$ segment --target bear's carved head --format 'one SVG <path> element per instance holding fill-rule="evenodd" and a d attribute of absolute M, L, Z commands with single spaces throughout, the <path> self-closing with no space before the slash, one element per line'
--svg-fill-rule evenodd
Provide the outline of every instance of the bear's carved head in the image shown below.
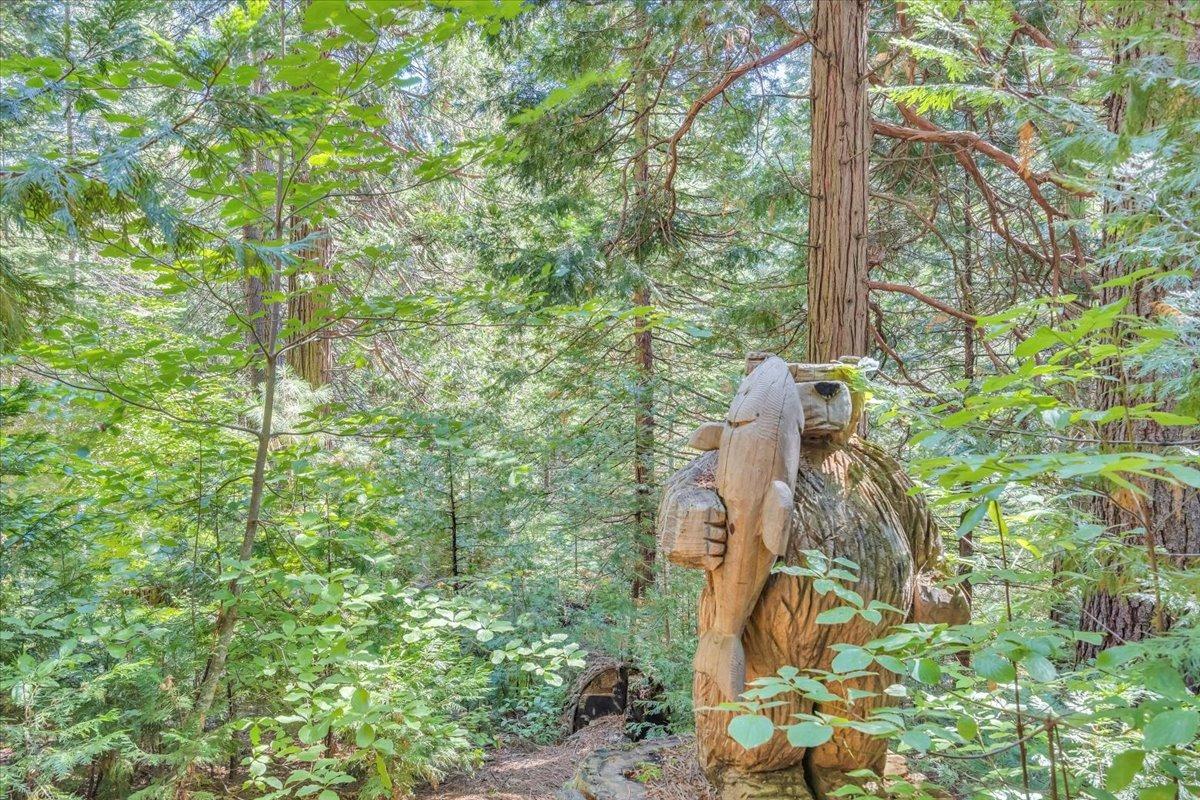
<path fill-rule="evenodd" d="M 802 403 L 805 421 L 803 438 L 807 440 L 828 439 L 842 443 L 854 433 L 863 407 L 864 393 L 853 388 L 861 371 L 872 364 L 866 364 L 856 358 L 847 358 L 838 362 L 821 364 L 788 363 Z M 748 355 L 746 361 L 747 375 L 771 354 L 756 352 Z"/>
<path fill-rule="evenodd" d="M 874 368 L 874 363 L 869 359 L 846 358 L 838 362 L 822 364 L 789 363 L 788 367 L 795 382 L 804 414 L 803 440 L 814 442 L 828 441 L 837 444 L 845 443 L 857 429 L 866 393 L 853 387 L 862 385 L 860 376 Z M 702 424 L 693 434 L 689 443 L 691 447 L 700 450 L 718 449 L 723 422 Z M 745 373 L 749 374 L 772 354 L 761 352 L 754 352 L 747 355 Z"/>

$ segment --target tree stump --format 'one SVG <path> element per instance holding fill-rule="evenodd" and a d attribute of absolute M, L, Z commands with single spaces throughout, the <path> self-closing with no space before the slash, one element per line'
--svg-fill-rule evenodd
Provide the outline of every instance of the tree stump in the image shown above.
<path fill-rule="evenodd" d="M 654 708 L 663 693 L 662 686 L 648 678 L 636 667 L 624 661 L 605 655 L 593 655 L 573 683 L 561 719 L 563 734 L 568 736 L 586 726 L 599 717 L 617 715 L 624 716 L 626 735 L 635 740 L 642 739 L 650 729 L 665 726 L 668 722 L 664 714 Z"/>

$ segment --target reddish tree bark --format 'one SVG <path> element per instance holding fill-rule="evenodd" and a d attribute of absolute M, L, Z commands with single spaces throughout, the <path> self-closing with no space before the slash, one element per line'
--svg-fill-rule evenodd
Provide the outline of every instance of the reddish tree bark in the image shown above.
<path fill-rule="evenodd" d="M 299 251 L 303 266 L 288 276 L 288 317 L 298 328 L 286 345 L 286 360 L 293 372 L 315 389 L 330 382 L 332 366 L 332 356 L 328 331 L 323 328 L 327 306 L 328 271 L 331 248 L 327 231 L 321 228 L 311 229 L 307 221 L 292 219 L 292 241 L 300 241 L 311 236 L 313 240 Z"/>
<path fill-rule="evenodd" d="M 871 122 L 867 100 L 867 4 L 865 0 L 816 0 L 813 21 L 812 108 L 812 195 L 809 223 L 808 329 L 807 358 L 813 362 L 828 362 L 843 356 L 859 356 L 868 353 L 867 214 Z"/>

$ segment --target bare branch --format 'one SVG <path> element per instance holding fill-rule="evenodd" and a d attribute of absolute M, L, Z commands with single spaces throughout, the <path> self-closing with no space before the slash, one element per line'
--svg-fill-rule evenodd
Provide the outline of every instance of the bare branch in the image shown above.
<path fill-rule="evenodd" d="M 811 39 L 807 33 L 801 31 L 783 45 L 767 54 L 728 70 L 718 82 L 693 103 L 687 112 L 680 126 L 668 141 L 668 153 L 667 170 L 664 182 L 664 190 L 673 197 L 673 183 L 678 167 L 678 144 L 691 128 L 698 114 L 710 103 L 725 91 L 740 78 L 749 72 L 771 64 L 808 43 Z"/>
<path fill-rule="evenodd" d="M 1046 199 L 1041 189 L 1042 184 L 1051 183 L 1079 196 L 1086 196 L 1085 192 L 1072 185 L 1062 176 L 1052 173 L 1034 172 L 1028 169 L 1015 157 L 997 147 L 973 131 L 960 131 L 943 129 L 903 105 L 899 105 L 900 112 L 913 127 L 906 127 L 873 119 L 872 126 L 875 133 L 897 139 L 952 145 L 973 150 L 985 155 L 1017 175 L 1028 187 L 1033 198 L 1049 217 L 1068 217 L 1065 213 L 1058 209 Z"/>
<path fill-rule="evenodd" d="M 867 285 L 870 290 L 885 291 L 906 294 L 917 299 L 926 304 L 943 312 L 973 325 L 977 324 L 977 317 L 955 308 L 912 287 L 888 282 L 868 280 Z"/>

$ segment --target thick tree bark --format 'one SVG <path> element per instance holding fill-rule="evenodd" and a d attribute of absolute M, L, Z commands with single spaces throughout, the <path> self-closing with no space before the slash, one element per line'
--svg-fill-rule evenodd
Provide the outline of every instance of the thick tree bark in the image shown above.
<path fill-rule="evenodd" d="M 812 110 L 811 168 L 813 193 L 809 221 L 808 331 L 807 358 L 813 362 L 828 362 L 843 356 L 866 355 L 868 345 L 867 229 L 869 163 L 871 132 L 865 77 L 867 64 L 867 0 L 816 0 L 813 21 Z"/>
<path fill-rule="evenodd" d="M 298 253 L 305 266 L 288 277 L 288 318 L 299 325 L 287 344 L 286 359 L 293 372 L 315 389 L 330 383 L 332 363 L 329 335 L 324 328 L 326 321 L 328 273 L 330 250 L 330 240 L 326 229 L 310 227 L 307 221 L 292 219 L 292 240 L 299 241 L 311 236 L 313 240 Z"/>

